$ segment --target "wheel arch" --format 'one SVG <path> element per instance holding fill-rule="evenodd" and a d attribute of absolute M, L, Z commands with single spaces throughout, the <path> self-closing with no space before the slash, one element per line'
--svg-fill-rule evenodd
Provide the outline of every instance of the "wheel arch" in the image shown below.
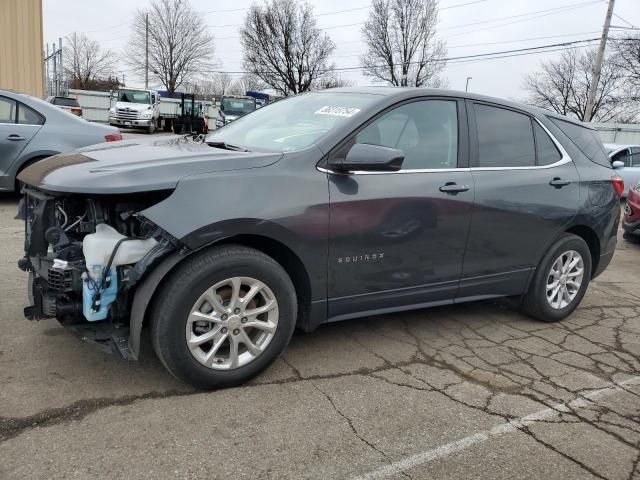
<path fill-rule="evenodd" d="M 187 253 L 173 252 L 151 271 L 139 284 L 133 299 L 130 317 L 130 333 L 129 342 L 130 358 L 138 360 L 140 352 L 140 340 L 142 328 L 149 321 L 148 314 L 157 292 L 163 283 L 168 280 L 172 271 L 187 258 L 194 254 L 223 245 L 241 245 L 258 250 L 272 258 L 285 270 L 290 277 L 294 286 L 298 303 L 298 313 L 297 326 L 303 330 L 308 331 L 313 330 L 317 325 L 318 321 L 311 318 L 311 282 L 308 272 L 299 256 L 288 246 L 280 241 L 267 236 L 256 234 L 237 234 L 214 241 L 198 249 L 191 250 Z"/>
<path fill-rule="evenodd" d="M 598 264 L 600 260 L 601 246 L 597 233 L 590 227 L 586 225 L 575 225 L 566 229 L 564 233 L 571 233 L 583 239 L 588 246 L 591 254 L 592 265 L 591 272 L 592 277 L 597 270 Z"/>
<path fill-rule="evenodd" d="M 15 169 L 13 177 L 14 181 L 14 187 L 17 192 L 18 182 L 17 177 L 23 170 L 38 161 L 60 153 L 56 151 L 33 151 L 35 152 L 30 152 L 22 157 L 17 161 L 15 162 L 14 167 Z"/>

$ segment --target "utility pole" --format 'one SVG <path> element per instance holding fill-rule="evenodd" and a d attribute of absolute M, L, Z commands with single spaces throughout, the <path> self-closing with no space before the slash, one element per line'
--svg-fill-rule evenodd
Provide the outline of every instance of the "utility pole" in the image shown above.
<path fill-rule="evenodd" d="M 592 74 L 591 82 L 589 90 L 584 118 L 583 122 L 591 122 L 591 115 L 595 99 L 596 92 L 600 77 L 604 54 L 614 8 L 615 0 L 609 0 L 609 3 L 599 47 L 596 58 Z"/>
<path fill-rule="evenodd" d="M 145 89 L 148 89 L 149 65 L 149 24 L 148 11 L 145 18 L 145 36 L 146 40 L 145 41 L 146 45 L 145 54 Z"/>
<path fill-rule="evenodd" d="M 467 76 L 466 81 L 465 91 L 468 91 L 469 82 L 472 78 L 473 77 L 468 77 Z"/>

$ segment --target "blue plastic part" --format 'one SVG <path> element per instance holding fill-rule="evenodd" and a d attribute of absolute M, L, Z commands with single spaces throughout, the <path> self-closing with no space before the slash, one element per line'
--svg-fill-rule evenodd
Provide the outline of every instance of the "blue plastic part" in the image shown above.
<path fill-rule="evenodd" d="M 110 306 L 116 298 L 118 288 L 117 281 L 117 273 L 113 268 L 107 273 L 109 280 L 108 287 L 100 290 L 99 294 L 96 298 L 96 291 L 95 286 L 101 284 L 102 279 L 100 275 L 95 283 L 86 277 L 83 282 L 83 314 L 88 321 L 98 321 L 106 319 Z M 99 266 L 95 266 L 94 269 L 99 269 Z"/>

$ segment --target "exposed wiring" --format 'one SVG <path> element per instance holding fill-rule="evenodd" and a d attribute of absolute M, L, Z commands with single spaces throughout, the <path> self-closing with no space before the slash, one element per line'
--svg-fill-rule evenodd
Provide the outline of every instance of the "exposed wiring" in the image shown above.
<path fill-rule="evenodd" d="M 64 229 L 64 224 L 63 227 L 64 231 L 68 231 L 79 223 L 86 217 L 87 213 L 85 212 L 81 217 L 77 217 L 77 220 L 68 227 Z M 65 224 L 66 226 L 66 222 L 65 220 Z M 66 215 L 65 216 L 66 218 Z"/>
<path fill-rule="evenodd" d="M 62 226 L 60 228 L 64 229 L 68 221 L 68 217 L 66 213 L 60 205 L 58 205 L 57 208 L 64 218 L 64 222 Z"/>

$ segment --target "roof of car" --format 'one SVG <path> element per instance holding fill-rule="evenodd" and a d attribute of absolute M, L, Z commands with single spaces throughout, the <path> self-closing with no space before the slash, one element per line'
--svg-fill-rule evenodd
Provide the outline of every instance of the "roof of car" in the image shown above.
<path fill-rule="evenodd" d="M 441 96 L 449 96 L 499 104 L 528 112 L 534 115 L 544 115 L 565 121 L 588 128 L 593 129 L 591 125 L 579 121 L 556 113 L 551 111 L 517 102 L 495 97 L 476 94 L 468 92 L 444 89 L 412 87 L 372 86 L 364 87 L 343 87 L 326 90 L 324 91 L 351 93 L 356 93 L 378 95 L 390 97 L 396 97 L 400 100 L 418 95 Z"/>

